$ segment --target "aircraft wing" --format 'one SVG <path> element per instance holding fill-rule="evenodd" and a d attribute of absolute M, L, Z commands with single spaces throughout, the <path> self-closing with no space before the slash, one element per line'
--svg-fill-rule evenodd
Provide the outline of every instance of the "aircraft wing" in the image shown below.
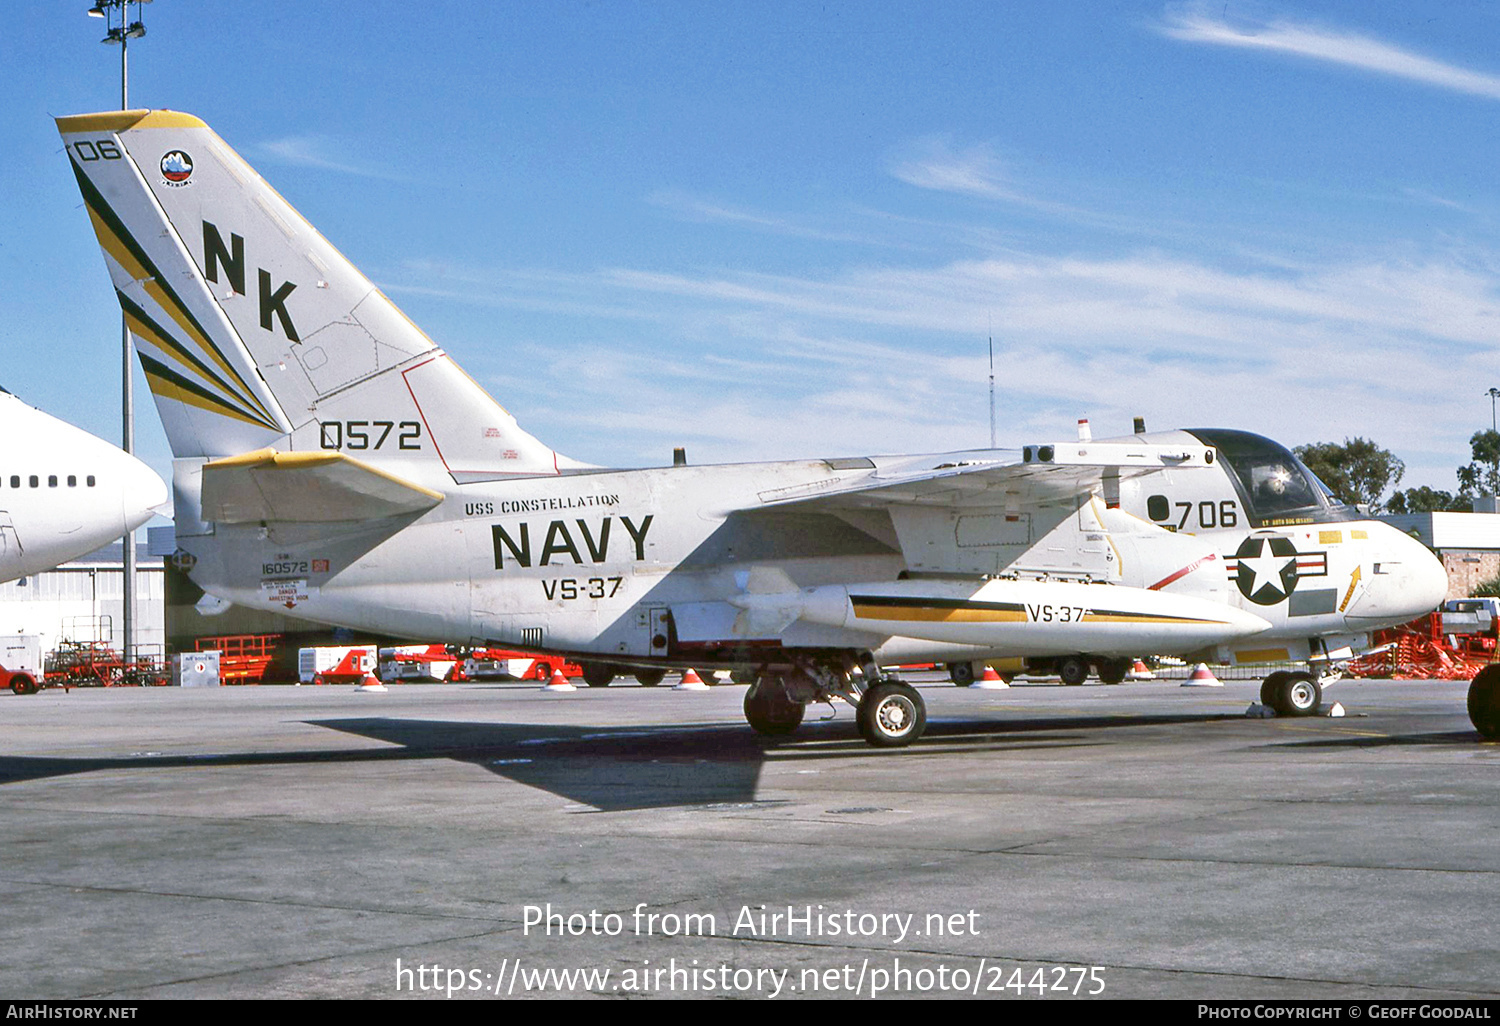
<path fill-rule="evenodd" d="M 269 448 L 207 463 L 202 470 L 203 518 L 222 523 L 293 522 L 331 523 L 368 520 L 424 511 L 441 503 L 441 493 L 406 481 L 340 452 L 278 452 Z"/>
<path fill-rule="evenodd" d="M 1076 501 L 1103 488 L 1106 482 L 1177 468 L 1212 466 L 1218 455 L 1212 447 L 1111 442 L 1073 442 L 1030 446 L 1018 450 L 985 450 L 890 460 L 864 458 L 827 461 L 832 472 L 827 478 L 760 493 L 761 509 L 792 506 L 824 511 L 888 508 L 894 506 L 929 507 L 1005 507 L 1024 510 Z"/>

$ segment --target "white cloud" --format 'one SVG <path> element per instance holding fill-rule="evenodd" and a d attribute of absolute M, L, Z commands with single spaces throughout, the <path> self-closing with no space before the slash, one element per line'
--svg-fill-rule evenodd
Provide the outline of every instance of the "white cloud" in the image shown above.
<path fill-rule="evenodd" d="M 261 154 L 281 163 L 332 171 L 363 177 L 402 182 L 402 177 L 374 165 L 348 162 L 346 154 L 340 153 L 338 159 L 330 154 L 340 149 L 339 144 L 331 137 L 313 134 L 287 137 L 262 142 L 257 148 Z"/>
<path fill-rule="evenodd" d="M 614 269 L 580 275 L 453 272 L 451 295 L 490 304 L 530 306 L 515 282 L 526 280 L 554 307 L 615 317 L 594 325 L 588 346 L 449 345 L 451 350 L 536 434 L 578 459 L 617 464 L 665 461 L 673 444 L 689 444 L 695 462 L 881 452 L 937 451 L 982 445 L 988 437 L 986 332 L 994 325 L 1002 445 L 1068 438 L 1077 416 L 1092 416 L 1097 436 L 1127 431 L 1132 415 L 1145 415 L 1153 428 L 1219 425 L 1261 431 L 1290 444 L 1365 435 L 1408 459 L 1408 483 L 1447 487 L 1483 406 L 1475 383 L 1491 384 L 1500 351 L 1500 272 L 1481 256 L 1387 259 L 1233 271 L 1181 256 L 1139 251 L 1105 258 L 1028 255 L 912 266 L 863 266 L 820 277 Z M 548 395 L 560 386 L 569 389 L 568 417 L 557 422 Z"/>
<path fill-rule="evenodd" d="M 705 223 L 727 224 L 766 233 L 824 241 L 847 242 L 876 245 L 899 245 L 890 240 L 883 240 L 867 235 L 816 227 L 785 216 L 769 214 L 706 200 L 673 190 L 660 190 L 647 197 L 647 202 L 685 218 Z"/>
<path fill-rule="evenodd" d="M 979 145 L 956 151 L 951 141 L 940 136 L 931 136 L 917 141 L 909 154 L 893 161 L 890 170 L 892 175 L 898 179 L 920 188 L 969 195 L 991 200 L 1014 201 L 1026 199 L 1011 184 L 1005 167 L 990 146 Z"/>
<path fill-rule="evenodd" d="M 1210 9 L 1194 4 L 1169 11 L 1162 32 L 1181 41 L 1279 52 L 1405 79 L 1471 95 L 1500 100 L 1500 75 L 1471 70 L 1408 51 L 1371 37 L 1283 21 L 1235 26 L 1209 13 Z"/>

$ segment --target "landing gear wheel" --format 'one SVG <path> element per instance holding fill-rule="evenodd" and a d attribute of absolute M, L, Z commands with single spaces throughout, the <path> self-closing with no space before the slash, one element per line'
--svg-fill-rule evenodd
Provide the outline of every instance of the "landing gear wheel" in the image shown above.
<path fill-rule="evenodd" d="M 1133 666 L 1133 660 L 1125 659 L 1114 659 L 1112 660 L 1101 660 L 1096 667 L 1101 683 L 1108 685 L 1117 685 L 1123 682 L 1127 674 Z"/>
<path fill-rule="evenodd" d="M 1284 681 L 1290 677 L 1291 673 L 1287 671 L 1276 671 L 1266 676 L 1263 681 L 1260 693 L 1260 703 L 1264 706 L 1270 708 L 1279 713 L 1285 714 L 1280 705 L 1280 690 Z"/>
<path fill-rule="evenodd" d="M 1063 684 L 1071 686 L 1083 685 L 1090 671 L 1088 662 L 1083 656 L 1063 658 L 1058 665 L 1058 672 Z"/>
<path fill-rule="evenodd" d="M 1297 716 L 1307 716 L 1316 714 L 1320 710 L 1322 699 L 1322 690 L 1320 684 L 1311 673 L 1290 673 L 1280 686 L 1278 710 L 1282 715 Z"/>
<path fill-rule="evenodd" d="M 950 678 L 955 685 L 961 687 L 971 686 L 976 680 L 975 664 L 971 662 L 956 662 L 947 664 Z"/>
<path fill-rule="evenodd" d="M 614 667 L 608 664 L 587 663 L 583 665 L 583 678 L 590 687 L 605 687 L 609 685 L 616 675 Z"/>
<path fill-rule="evenodd" d="M 654 687 L 660 684 L 664 678 L 666 671 L 663 669 L 652 669 L 650 670 L 639 670 L 634 673 L 635 678 L 639 684 L 645 687 Z"/>
<path fill-rule="evenodd" d="M 767 736 L 783 736 L 795 730 L 803 720 L 805 705 L 789 698 L 780 678 L 763 677 L 751 687 L 745 697 L 743 708 L 748 723 L 757 733 Z"/>
<path fill-rule="evenodd" d="M 857 709 L 857 722 L 862 737 L 874 747 L 905 747 L 920 737 L 926 726 L 925 704 L 917 690 L 904 683 L 893 681 L 884 681 L 867 689 L 861 699 Z"/>
<path fill-rule="evenodd" d="M 1468 713 L 1472 723 L 1482 736 L 1491 739 L 1500 738 L 1500 663 L 1483 668 L 1472 680 L 1467 698 Z"/>

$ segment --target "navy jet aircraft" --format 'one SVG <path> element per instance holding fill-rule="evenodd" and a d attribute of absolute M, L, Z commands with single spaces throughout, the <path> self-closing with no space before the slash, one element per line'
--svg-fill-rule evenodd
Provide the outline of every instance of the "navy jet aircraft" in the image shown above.
<path fill-rule="evenodd" d="M 881 747 L 910 744 L 926 725 L 923 696 L 879 667 L 921 661 L 967 664 L 1005 656 L 1059 657 L 1115 676 L 1139 652 L 1242 662 L 1306 661 L 1312 670 L 1271 677 L 1265 700 L 1286 714 L 1313 712 L 1321 699 L 1318 668 L 1364 649 L 1369 631 L 1433 609 L 1447 588 L 1441 566 L 1418 542 L 1333 500 L 1283 446 L 1239 431 L 1195 431 L 930 455 L 609 470 L 565 458 L 528 433 L 198 118 L 177 112 L 137 110 L 59 118 L 59 128 L 173 450 L 178 561 L 208 594 L 249 606 L 279 606 L 316 621 L 461 646 L 515 646 L 583 660 L 595 686 L 626 670 L 652 682 L 669 666 L 724 667 L 754 674 L 744 714 L 765 735 L 795 730 L 808 703 L 838 697 L 855 706 L 861 735 Z"/>

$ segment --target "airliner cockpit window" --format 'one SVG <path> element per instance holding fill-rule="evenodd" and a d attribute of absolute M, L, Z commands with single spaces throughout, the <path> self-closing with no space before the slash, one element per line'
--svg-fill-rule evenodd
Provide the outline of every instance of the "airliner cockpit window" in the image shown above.
<path fill-rule="evenodd" d="M 1307 523 L 1354 519 L 1358 514 L 1352 508 L 1338 501 L 1289 449 L 1267 438 L 1247 432 L 1223 429 L 1192 429 L 1191 433 L 1216 448 L 1235 476 L 1241 493 L 1252 516 L 1263 526 L 1274 524 Z"/>

